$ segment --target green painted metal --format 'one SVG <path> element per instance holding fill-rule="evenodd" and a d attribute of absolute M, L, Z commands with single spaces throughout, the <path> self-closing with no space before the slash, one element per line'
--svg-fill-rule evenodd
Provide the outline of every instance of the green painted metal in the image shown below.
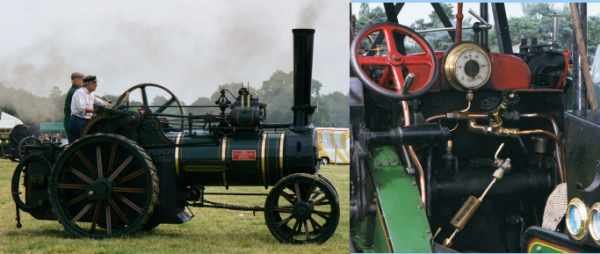
<path fill-rule="evenodd" d="M 39 124 L 41 134 L 42 133 L 62 133 L 62 134 L 66 133 L 64 127 L 63 122 L 43 122 Z"/>
<path fill-rule="evenodd" d="M 531 253 L 563 253 L 563 251 L 557 248 L 552 247 L 552 246 L 537 242 L 536 243 L 532 243 L 530 247 L 529 245 L 528 252 Z"/>
<path fill-rule="evenodd" d="M 396 149 L 392 146 L 382 146 L 372 150 L 371 172 L 375 186 L 378 207 L 377 214 L 373 221 L 364 221 L 360 230 L 366 230 L 370 225 L 374 228 L 372 246 L 364 246 L 364 251 L 371 252 L 431 252 L 431 233 L 425 210 L 421 204 L 414 176 L 408 175 L 398 156 Z M 364 243 L 366 239 L 360 239 Z"/>

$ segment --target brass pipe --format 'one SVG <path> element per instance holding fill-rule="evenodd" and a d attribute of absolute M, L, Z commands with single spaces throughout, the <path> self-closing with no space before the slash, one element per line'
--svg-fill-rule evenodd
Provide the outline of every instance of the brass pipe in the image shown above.
<path fill-rule="evenodd" d="M 477 124 L 475 120 L 469 120 L 469 128 L 473 130 L 481 132 L 485 134 L 488 133 L 500 136 L 517 136 L 538 135 L 542 135 L 546 136 L 550 138 L 556 142 L 559 142 L 559 137 L 550 132 L 542 129 L 521 130 L 514 128 L 508 128 L 491 126 L 481 125 Z"/>
<path fill-rule="evenodd" d="M 417 155 L 412 146 L 408 145 L 409 146 L 405 146 L 408 153 L 413 162 L 413 163 L 417 170 L 419 177 L 419 184 L 420 196 L 422 204 L 424 205 L 426 204 L 426 200 L 425 181 L 424 170 L 421 164 Z M 410 110 L 407 101 L 403 100 L 402 105 L 404 117 L 404 126 L 406 127 L 410 125 Z"/>
<path fill-rule="evenodd" d="M 434 115 L 429 117 L 424 121 L 429 122 L 433 122 L 433 121 L 445 119 L 460 120 L 479 119 L 488 118 L 488 115 L 483 113 L 470 113 L 458 111 L 459 112 L 451 112 L 442 114 Z"/>

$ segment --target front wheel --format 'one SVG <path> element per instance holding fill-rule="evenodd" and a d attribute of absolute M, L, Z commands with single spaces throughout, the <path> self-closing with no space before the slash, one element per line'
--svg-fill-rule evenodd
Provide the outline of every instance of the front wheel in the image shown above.
<path fill-rule="evenodd" d="M 322 243 L 328 240 L 334 233 L 339 222 L 340 213 L 339 202 L 337 195 L 333 187 L 319 176 L 301 173 L 296 173 L 283 178 L 272 188 L 267 197 L 265 204 L 265 219 L 268 227 L 273 236 L 281 242 L 297 244 L 310 243 Z"/>
<path fill-rule="evenodd" d="M 324 166 L 329 164 L 330 162 L 328 158 L 326 157 L 324 157 L 320 159 L 320 161 L 321 165 L 322 165 Z"/>

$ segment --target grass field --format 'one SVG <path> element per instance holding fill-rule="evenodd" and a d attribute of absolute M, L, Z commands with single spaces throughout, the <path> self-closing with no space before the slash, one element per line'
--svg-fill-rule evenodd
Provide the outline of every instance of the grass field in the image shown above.
<path fill-rule="evenodd" d="M 273 253 L 348 253 L 349 218 L 348 211 L 349 171 L 347 166 L 332 166 L 324 167 L 321 173 L 333 181 L 339 193 L 341 213 L 340 223 L 334 236 L 323 245 L 288 245 L 279 243 L 272 237 L 264 223 L 264 217 L 262 213 L 243 212 L 218 209 L 196 208 L 192 210 L 196 216 L 192 221 L 182 225 L 162 225 L 152 232 L 139 234 L 132 237 L 106 240 L 72 239 L 67 237 L 59 223 L 55 221 L 36 221 L 26 213 L 22 213 L 23 228 L 15 229 L 15 209 L 10 194 L 10 180 L 15 164 L 6 160 L 0 160 L 0 253 L 171 253 Z M 224 202 L 233 202 L 251 205 L 263 205 L 264 197 L 228 197 L 217 201 Z M 257 191 L 261 188 L 231 188 L 237 191 Z M 224 188 L 214 188 L 211 190 L 221 190 Z"/>

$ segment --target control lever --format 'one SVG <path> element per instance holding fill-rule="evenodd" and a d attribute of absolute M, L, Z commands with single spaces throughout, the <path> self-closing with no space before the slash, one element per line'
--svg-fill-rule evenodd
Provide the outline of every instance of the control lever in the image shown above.
<path fill-rule="evenodd" d="M 490 29 L 492 26 L 480 16 L 475 13 L 472 9 L 469 9 L 468 12 L 470 14 L 475 18 L 481 23 L 484 24 L 480 26 L 481 28 Z"/>
<path fill-rule="evenodd" d="M 483 201 L 487 194 L 494 185 L 498 180 L 502 179 L 505 173 L 511 170 L 512 167 L 510 158 L 502 159 L 498 157 L 504 146 L 504 143 L 502 143 L 497 150 L 494 156 L 494 164 L 497 168 L 494 172 L 492 181 L 488 185 L 481 195 L 477 198 L 471 195 L 468 198 L 463 205 L 457 212 L 451 220 L 450 223 L 454 228 L 453 233 L 449 237 L 444 240 L 443 245 L 449 248 L 452 244 L 452 242 L 457 233 L 463 229 L 478 209 Z"/>
<path fill-rule="evenodd" d="M 408 73 L 404 79 L 404 86 L 402 87 L 401 94 L 406 95 L 410 89 L 411 86 L 414 80 L 415 76 L 415 74 L 411 72 L 412 73 Z"/>

